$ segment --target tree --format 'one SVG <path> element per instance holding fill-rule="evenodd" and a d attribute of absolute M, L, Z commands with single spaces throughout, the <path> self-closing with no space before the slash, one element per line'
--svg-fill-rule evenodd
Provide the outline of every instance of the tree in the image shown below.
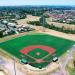
<path fill-rule="evenodd" d="M 75 59 L 73 62 L 74 66 L 75 69 Z"/>
<path fill-rule="evenodd" d="M 41 22 L 39 23 L 43 26 L 45 26 L 46 22 L 46 18 L 43 16 L 42 16 L 39 21 Z"/>
<path fill-rule="evenodd" d="M 0 38 L 4 37 L 3 36 L 3 32 L 1 30 L 0 32 Z"/>
<path fill-rule="evenodd" d="M 42 16 L 39 21 L 41 22 L 39 23 L 43 26 L 43 30 L 44 32 L 44 27 L 46 27 L 46 18 L 43 16 Z"/>

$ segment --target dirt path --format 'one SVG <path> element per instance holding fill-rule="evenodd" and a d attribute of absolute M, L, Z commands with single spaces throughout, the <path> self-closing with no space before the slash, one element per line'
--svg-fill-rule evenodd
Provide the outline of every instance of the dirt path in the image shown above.
<path fill-rule="evenodd" d="M 34 26 L 35 29 L 40 33 L 44 33 L 48 34 L 59 37 L 70 40 L 75 41 L 75 35 L 71 34 L 68 34 L 60 32 L 46 28 L 45 27 L 43 32 L 43 27 L 41 26 Z"/>

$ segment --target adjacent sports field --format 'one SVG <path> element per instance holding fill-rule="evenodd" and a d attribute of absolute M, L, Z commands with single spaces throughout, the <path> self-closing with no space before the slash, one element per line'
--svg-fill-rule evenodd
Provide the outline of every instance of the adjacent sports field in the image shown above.
<path fill-rule="evenodd" d="M 47 34 L 37 33 L 35 34 L 27 34 L 24 36 L 18 37 L 14 39 L 6 41 L 7 42 L 0 43 L 0 48 L 1 48 L 5 51 L 18 58 L 21 60 L 23 58 L 27 60 L 29 64 L 35 67 L 41 68 L 46 66 L 51 62 L 53 57 L 58 57 L 60 56 L 72 47 L 72 46 L 75 42 L 61 38 L 49 35 Z"/>

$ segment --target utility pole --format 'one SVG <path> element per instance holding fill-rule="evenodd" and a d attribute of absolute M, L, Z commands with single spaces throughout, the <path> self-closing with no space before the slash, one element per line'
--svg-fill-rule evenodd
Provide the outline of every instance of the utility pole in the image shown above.
<path fill-rule="evenodd" d="M 36 15 L 37 9 L 36 11 L 36 8 L 34 14 L 35 12 L 35 17 Z"/>

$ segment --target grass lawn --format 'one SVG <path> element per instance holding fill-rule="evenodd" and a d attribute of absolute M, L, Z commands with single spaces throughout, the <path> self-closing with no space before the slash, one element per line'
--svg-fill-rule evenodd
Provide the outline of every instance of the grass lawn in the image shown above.
<path fill-rule="evenodd" d="M 70 75 L 75 75 L 75 69 L 71 69 L 69 68 L 68 70 Z"/>
<path fill-rule="evenodd" d="M 69 47 L 70 49 L 75 42 L 73 41 L 68 40 L 61 38 L 46 34 L 38 33 L 34 33 L 36 34 L 28 34 L 24 36 L 20 37 L 10 40 L 6 41 L 2 43 L 0 43 L 0 48 L 1 48 L 5 51 L 20 59 L 23 57 L 21 56 L 25 57 L 25 60 L 26 58 L 28 62 L 34 62 L 36 63 L 34 63 L 30 64 L 36 67 L 40 67 L 38 68 L 43 67 L 44 67 L 48 65 L 49 63 L 51 63 L 46 61 L 51 61 L 51 58 L 53 58 L 53 56 L 55 56 L 59 57 L 60 56 L 68 50 L 69 50 Z M 39 63 L 35 62 L 35 61 L 36 60 L 32 59 L 33 56 L 33 58 L 40 59 L 45 56 L 49 54 L 47 52 L 40 49 L 36 49 L 31 51 L 27 54 L 30 55 L 28 56 L 23 54 L 19 51 L 25 48 L 26 47 L 31 46 L 32 45 L 43 45 L 51 47 L 55 49 L 55 51 L 54 55 L 49 55 L 48 57 L 43 60 L 46 62 Z M 38 56 L 37 57 L 36 52 L 40 52 L 40 55 Z M 31 58 L 30 57 L 28 57 L 31 56 Z"/>

